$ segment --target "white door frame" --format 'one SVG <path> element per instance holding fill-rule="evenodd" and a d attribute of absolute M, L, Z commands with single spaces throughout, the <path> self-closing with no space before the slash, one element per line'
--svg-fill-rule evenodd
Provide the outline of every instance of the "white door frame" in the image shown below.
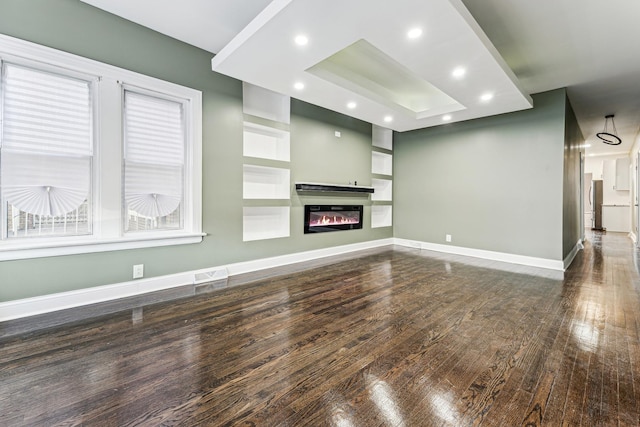
<path fill-rule="evenodd" d="M 585 242 L 586 237 L 585 232 L 585 225 L 584 220 L 585 216 L 584 203 L 584 197 L 585 181 L 584 177 L 585 171 L 585 153 L 581 151 L 580 156 L 580 190 L 579 188 L 580 196 L 580 238 L 581 242 Z"/>
<path fill-rule="evenodd" d="M 640 248 L 640 238 L 639 234 L 640 224 L 640 209 L 638 205 L 640 198 L 640 151 L 636 154 L 635 177 L 635 194 L 632 201 L 632 207 L 635 211 L 635 227 L 632 228 L 633 235 L 635 236 L 636 242 L 636 246 Z"/>

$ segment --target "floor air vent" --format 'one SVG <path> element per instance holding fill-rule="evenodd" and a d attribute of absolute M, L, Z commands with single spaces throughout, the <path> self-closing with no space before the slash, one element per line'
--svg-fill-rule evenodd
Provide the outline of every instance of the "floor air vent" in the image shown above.
<path fill-rule="evenodd" d="M 228 278 L 228 272 L 226 268 L 220 268 L 218 269 L 208 270 L 195 273 L 194 276 L 194 280 L 193 284 L 198 284 L 220 280 L 224 280 Z"/>

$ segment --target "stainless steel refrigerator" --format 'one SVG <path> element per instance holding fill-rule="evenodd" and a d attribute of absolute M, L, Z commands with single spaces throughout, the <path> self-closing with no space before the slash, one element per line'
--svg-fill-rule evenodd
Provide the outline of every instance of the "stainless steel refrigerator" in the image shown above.
<path fill-rule="evenodd" d="M 603 230 L 602 223 L 602 215 L 603 193 L 603 180 L 593 180 L 591 187 L 592 226 L 592 230 Z"/>

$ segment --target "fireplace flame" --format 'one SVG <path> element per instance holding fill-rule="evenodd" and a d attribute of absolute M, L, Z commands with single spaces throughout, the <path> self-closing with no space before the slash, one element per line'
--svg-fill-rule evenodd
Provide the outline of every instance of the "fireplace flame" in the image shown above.
<path fill-rule="evenodd" d="M 312 226 L 325 226 L 329 225 L 352 224 L 359 224 L 359 218 L 340 215 L 328 215 L 324 214 L 322 215 L 312 215 L 312 219 L 311 217 L 309 223 Z"/>

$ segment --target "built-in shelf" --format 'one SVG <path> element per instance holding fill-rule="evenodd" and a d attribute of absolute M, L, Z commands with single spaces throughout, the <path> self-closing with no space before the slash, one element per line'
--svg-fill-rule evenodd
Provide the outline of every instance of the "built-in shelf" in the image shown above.
<path fill-rule="evenodd" d="M 290 207 L 243 207 L 243 241 L 251 241 L 287 237 L 290 235 Z"/>
<path fill-rule="evenodd" d="M 290 135 L 288 131 L 273 128 L 249 122 L 244 122 L 243 141 L 243 156 L 250 157 L 290 162 Z"/>
<path fill-rule="evenodd" d="M 243 82 L 243 113 L 277 122 L 290 124 L 290 97 L 286 96 L 258 86 Z"/>
<path fill-rule="evenodd" d="M 246 204 L 263 206 L 243 206 L 243 242 L 287 237 L 290 236 L 290 206 L 273 206 L 274 203 L 289 203 L 291 190 L 290 171 L 287 164 L 280 164 L 284 167 L 270 167 L 253 164 L 253 159 L 261 159 L 290 162 L 290 133 L 286 129 L 290 123 L 290 97 L 244 82 L 243 87 L 243 111 L 244 115 L 243 134 L 243 154 L 245 161 L 243 168 L 243 198 Z"/>
<path fill-rule="evenodd" d="M 375 190 L 375 194 L 372 195 L 372 200 L 377 201 L 392 201 L 392 180 L 381 179 L 377 179 L 373 178 L 372 180 L 372 184 Z"/>
<path fill-rule="evenodd" d="M 392 205 L 375 205 L 371 207 L 371 227 L 374 228 L 388 227 L 392 226 Z"/>
<path fill-rule="evenodd" d="M 393 147 L 393 131 L 390 129 L 381 127 L 376 125 L 372 125 L 372 146 L 392 151 Z"/>
<path fill-rule="evenodd" d="M 373 187 L 357 185 L 341 185 L 321 183 L 297 182 L 295 184 L 296 191 L 321 192 L 339 192 L 362 193 L 374 193 L 375 189 Z"/>
<path fill-rule="evenodd" d="M 389 179 L 376 178 L 372 177 L 371 184 L 375 190 L 370 199 L 375 203 L 370 207 L 371 217 L 371 228 L 393 227 L 393 208 L 392 204 L 393 196 L 392 192 L 393 182 L 392 178 L 393 172 L 393 131 L 373 124 L 372 134 L 371 173 L 375 175 L 386 175 Z M 389 151 L 384 152 L 379 149 Z"/>
<path fill-rule="evenodd" d="M 392 169 L 393 159 L 393 155 L 374 151 L 372 151 L 372 173 L 376 174 L 389 175 L 389 176 L 393 174 Z"/>
<path fill-rule="evenodd" d="M 290 199 L 290 173 L 289 169 L 265 167 L 245 164 L 243 168 L 243 195 L 244 199 L 281 199 L 283 200 Z"/>

